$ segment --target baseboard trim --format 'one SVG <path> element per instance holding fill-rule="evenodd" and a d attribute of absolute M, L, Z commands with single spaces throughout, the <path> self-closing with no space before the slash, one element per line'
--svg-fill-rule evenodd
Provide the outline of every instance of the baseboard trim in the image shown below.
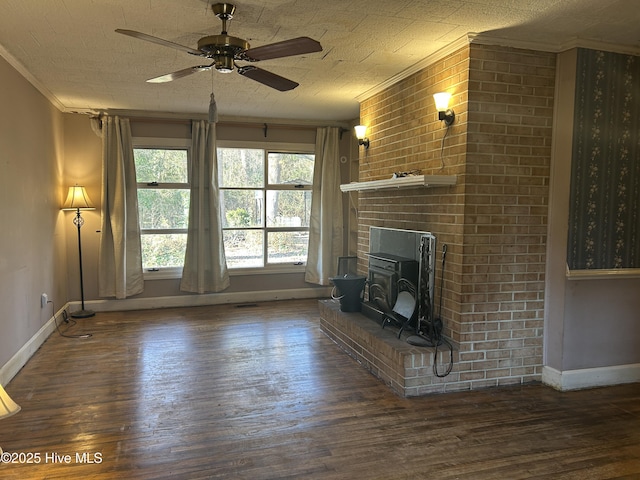
<path fill-rule="evenodd" d="M 547 366 L 543 367 L 542 378 L 543 383 L 561 391 L 566 391 L 631 383 L 640 382 L 640 364 L 615 365 L 614 366 L 562 371 Z"/>
<path fill-rule="evenodd" d="M 56 326 L 55 319 L 62 315 L 63 310 L 67 309 L 68 305 L 63 305 L 55 314 L 23 345 L 9 361 L 0 368 L 0 384 L 5 385 L 10 382 L 13 378 L 26 364 L 32 356 L 55 330 Z"/>
<path fill-rule="evenodd" d="M 227 293 L 223 292 L 217 293 L 193 295 L 184 295 L 157 297 L 117 299 L 112 299 L 85 301 L 85 308 L 98 312 L 105 311 L 140 310 L 163 308 L 201 306 L 238 303 L 251 303 L 267 301 L 319 298 L 330 298 L 331 287 L 318 287 L 316 288 L 306 288 Z M 80 309 L 80 302 L 70 302 L 70 312 Z"/>

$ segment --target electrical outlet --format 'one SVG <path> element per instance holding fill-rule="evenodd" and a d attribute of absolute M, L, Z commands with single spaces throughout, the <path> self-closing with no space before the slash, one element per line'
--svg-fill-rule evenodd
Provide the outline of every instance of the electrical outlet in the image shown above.
<path fill-rule="evenodd" d="M 48 296 L 46 293 L 42 293 L 44 294 L 41 294 L 41 308 L 47 307 L 46 306 L 48 302 Z"/>

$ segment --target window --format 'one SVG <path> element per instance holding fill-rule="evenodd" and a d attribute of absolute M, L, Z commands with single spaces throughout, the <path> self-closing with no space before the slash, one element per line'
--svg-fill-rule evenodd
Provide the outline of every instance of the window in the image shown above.
<path fill-rule="evenodd" d="M 291 265 L 305 265 L 307 257 L 311 196 L 314 162 L 313 145 L 279 145 L 275 149 L 272 143 L 269 148 L 222 146 L 217 149 L 224 244 L 228 268 L 249 268 Z"/>
<path fill-rule="evenodd" d="M 189 160 L 189 148 L 179 140 L 175 140 L 167 146 L 167 141 L 148 139 L 144 141 L 137 139 L 134 155 L 138 193 L 138 206 L 141 237 L 143 267 L 146 271 L 181 272 L 184 261 L 186 247 L 190 191 L 188 170 Z"/>

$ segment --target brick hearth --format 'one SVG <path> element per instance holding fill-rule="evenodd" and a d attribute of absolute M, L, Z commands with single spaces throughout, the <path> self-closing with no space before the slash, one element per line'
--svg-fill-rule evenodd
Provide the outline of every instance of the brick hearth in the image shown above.
<path fill-rule="evenodd" d="M 397 394 L 404 397 L 417 396 L 448 391 L 447 383 L 459 381 L 456 367 L 458 351 L 454 351 L 454 369 L 447 377 L 438 378 L 433 371 L 434 348 L 412 346 L 405 341 L 406 335 L 399 339 L 394 329 L 382 329 L 380 324 L 359 313 L 349 313 L 340 311 L 339 302 L 332 300 L 320 300 L 319 305 L 321 330 L 337 343 L 339 347 L 387 385 Z M 438 352 L 438 371 L 442 374 L 450 360 L 448 348 L 442 347 Z"/>

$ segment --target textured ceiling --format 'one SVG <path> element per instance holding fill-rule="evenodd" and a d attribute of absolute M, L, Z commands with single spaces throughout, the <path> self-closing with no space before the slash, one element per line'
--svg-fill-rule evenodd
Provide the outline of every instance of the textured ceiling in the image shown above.
<path fill-rule="evenodd" d="M 300 36 L 309 36 L 321 42 L 323 52 L 260 62 L 260 67 L 301 83 L 295 90 L 281 93 L 235 73 L 202 72 L 165 84 L 146 84 L 146 79 L 205 62 L 183 52 L 114 33 L 115 28 L 133 29 L 196 49 L 199 37 L 220 33 L 221 23 L 213 14 L 207 0 L 3 0 L 0 21 L 0 53 L 63 111 L 120 110 L 206 114 L 210 94 L 213 88 L 221 116 L 296 119 L 315 121 L 340 121 L 358 118 L 359 110 L 357 98 L 472 32 L 480 37 L 502 38 L 512 45 L 556 51 L 576 45 L 599 46 L 605 43 L 620 51 L 640 52 L 640 9 L 637 0 L 248 0 L 237 0 L 235 17 L 228 26 L 229 35 L 246 39 L 254 47 Z"/>

